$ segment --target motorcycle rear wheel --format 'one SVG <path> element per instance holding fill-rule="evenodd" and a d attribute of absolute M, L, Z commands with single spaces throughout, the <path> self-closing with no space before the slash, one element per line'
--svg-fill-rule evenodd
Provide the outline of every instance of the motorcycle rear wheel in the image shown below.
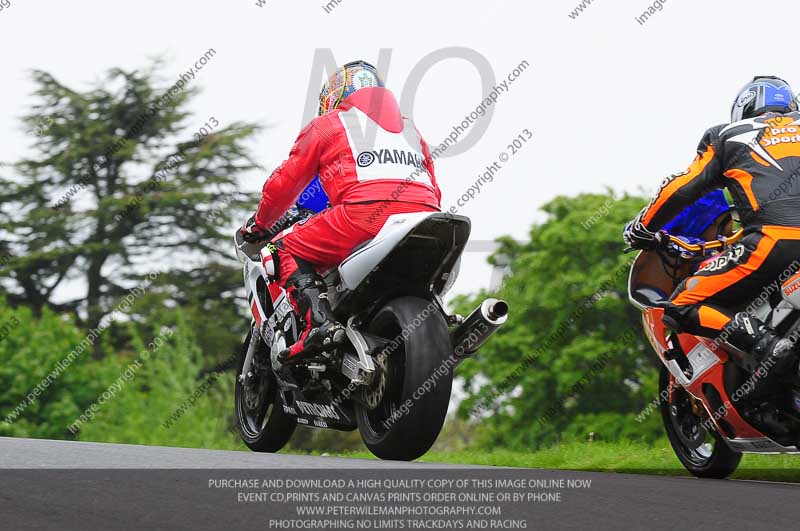
<path fill-rule="evenodd" d="M 452 365 L 446 361 L 454 353 L 446 321 L 437 307 L 424 299 L 409 296 L 395 299 L 379 310 L 369 326 L 369 332 L 394 343 L 397 348 L 392 348 L 379 369 L 378 377 L 385 379 L 377 383 L 380 400 L 374 408 L 361 404 L 356 405 L 356 419 L 364 443 L 375 456 L 387 460 L 411 461 L 425 454 L 435 442 L 442 428 L 448 408 L 452 386 Z"/>
<path fill-rule="evenodd" d="M 297 424 L 295 418 L 284 412 L 278 392 L 278 385 L 274 374 L 268 364 L 262 369 L 256 369 L 247 386 L 243 385 L 238 378 L 241 373 L 251 336 L 252 330 L 243 343 L 237 365 L 235 388 L 235 415 L 238 432 L 242 440 L 252 451 L 273 453 L 278 451 L 286 445 L 293 434 Z M 262 340 L 257 349 L 267 349 Z M 261 355 L 269 356 L 265 351 Z"/>
<path fill-rule="evenodd" d="M 696 415 L 692 410 L 689 394 L 682 387 L 675 385 L 670 399 L 658 401 L 664 427 L 673 450 L 684 467 L 693 475 L 700 478 L 725 479 L 737 469 L 743 454 L 732 451 L 716 432 L 706 430 L 703 426 L 704 419 Z M 659 376 L 659 397 L 668 394 L 671 379 L 669 370 L 662 364 Z"/>

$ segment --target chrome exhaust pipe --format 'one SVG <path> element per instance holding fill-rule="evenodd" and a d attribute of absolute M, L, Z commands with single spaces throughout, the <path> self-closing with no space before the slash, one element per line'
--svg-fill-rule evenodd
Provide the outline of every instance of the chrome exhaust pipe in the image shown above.
<path fill-rule="evenodd" d="M 471 313 L 452 333 L 451 338 L 455 356 L 461 360 L 468 358 L 475 354 L 478 350 L 491 336 L 501 326 L 507 321 L 509 308 L 507 302 L 491 298 L 486 300 Z"/>

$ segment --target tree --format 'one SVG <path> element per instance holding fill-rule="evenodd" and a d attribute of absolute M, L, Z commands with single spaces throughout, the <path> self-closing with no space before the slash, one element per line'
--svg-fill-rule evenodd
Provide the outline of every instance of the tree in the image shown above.
<path fill-rule="evenodd" d="M 232 403 L 234 375 L 219 369 L 210 373 L 206 371 L 198 344 L 196 327 L 186 321 L 183 309 L 163 309 L 161 316 L 171 327 L 155 321 L 147 327 L 137 327 L 130 323 L 119 324 L 119 328 L 128 328 L 128 345 L 115 349 L 117 355 L 96 360 L 79 348 L 86 335 L 72 323 L 44 307 L 38 319 L 25 307 L 11 308 L 0 296 L 0 436 L 66 439 L 231 449 L 244 447 L 238 437 L 230 428 L 234 424 Z M 108 343 L 110 336 L 106 333 L 100 340 Z"/>
<path fill-rule="evenodd" d="M 478 357 L 462 365 L 460 371 L 466 378 L 467 399 L 461 404 L 460 415 L 480 422 L 482 440 L 490 445 L 502 444 L 528 449 L 559 441 L 564 433 L 587 433 L 596 430 L 596 419 L 603 418 L 600 436 L 611 437 L 625 426 L 636 432 L 634 417 L 655 395 L 655 358 L 641 330 L 639 313 L 627 301 L 627 276 L 633 256 L 622 254 L 621 229 L 646 203 L 643 198 L 607 194 L 557 198 L 542 208 L 549 218 L 530 230 L 530 243 L 520 244 L 504 237 L 496 254 L 509 257 L 512 274 L 495 296 L 510 302 L 510 320 L 482 349 Z M 477 304 L 477 297 L 459 301 L 462 312 Z M 649 426 L 640 430 L 644 437 L 656 432 Z"/>
<path fill-rule="evenodd" d="M 116 378 L 115 367 L 108 365 L 87 366 L 78 349 L 84 335 L 70 322 L 44 308 L 40 319 L 36 319 L 27 307 L 10 308 L 0 296 L 0 436 L 65 439 L 70 436 L 67 426 L 103 392 L 105 384 Z"/>
<path fill-rule="evenodd" d="M 23 120 L 30 127 L 37 126 L 37 157 L 15 163 L 13 177 L 0 180 L 0 249 L 14 258 L 0 264 L 0 275 L 6 276 L 9 302 L 29 305 L 38 312 L 43 307 L 74 313 L 79 324 L 94 329 L 129 287 L 156 266 L 180 266 L 189 275 L 207 267 L 210 260 L 229 264 L 228 235 L 220 231 L 245 204 L 236 194 L 236 175 L 256 167 L 243 144 L 257 128 L 245 123 L 222 124 L 215 116 L 205 120 L 202 129 L 188 130 L 189 115 L 186 109 L 196 91 L 180 81 L 168 87 L 157 81 L 158 63 L 143 72 L 111 69 L 102 83 L 84 93 L 66 86 L 44 71 L 33 72 L 38 102 Z M 67 281 L 85 285 L 84 295 L 56 304 L 54 292 Z"/>
<path fill-rule="evenodd" d="M 231 373 L 236 369 L 230 361 L 233 353 L 238 353 L 249 328 L 251 316 L 243 294 L 241 268 L 219 264 L 210 264 L 189 272 L 171 271 L 160 275 L 151 288 L 134 303 L 134 314 L 147 317 L 136 324 L 137 332 L 146 337 L 152 322 L 170 326 L 176 325 L 174 307 L 180 307 L 183 320 L 194 330 L 196 341 L 203 353 L 203 362 L 207 371 L 221 363 L 230 363 Z M 113 344 L 115 350 L 125 348 L 129 338 L 125 335 L 127 328 L 120 328 Z"/>

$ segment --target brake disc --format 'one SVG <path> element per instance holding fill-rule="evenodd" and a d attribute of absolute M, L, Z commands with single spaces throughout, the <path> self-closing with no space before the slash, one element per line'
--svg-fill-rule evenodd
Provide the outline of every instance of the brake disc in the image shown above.
<path fill-rule="evenodd" d="M 383 355 L 375 356 L 375 363 L 376 373 L 373 377 L 373 383 L 365 391 L 365 402 L 370 410 L 376 409 L 380 404 L 385 394 L 388 385 L 387 372 L 387 356 Z"/>
<path fill-rule="evenodd" d="M 250 411 L 254 411 L 258 409 L 262 402 L 263 388 L 263 384 L 260 378 L 250 378 L 248 383 L 244 388 L 245 407 Z"/>

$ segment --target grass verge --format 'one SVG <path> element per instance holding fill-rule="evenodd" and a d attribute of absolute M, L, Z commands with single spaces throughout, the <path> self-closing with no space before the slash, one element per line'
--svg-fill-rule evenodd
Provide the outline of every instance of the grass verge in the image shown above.
<path fill-rule="evenodd" d="M 530 468 L 538 468 L 678 476 L 689 476 L 666 441 L 652 446 L 634 443 L 615 443 L 603 442 L 569 443 L 530 453 L 506 450 L 483 451 L 471 450 L 448 452 L 430 452 L 417 461 L 423 462 Z M 745 455 L 737 471 L 731 478 L 755 480 L 800 482 L 800 456 L 782 455 Z M 373 458 L 370 453 L 362 452 L 325 454 L 355 458 Z"/>

